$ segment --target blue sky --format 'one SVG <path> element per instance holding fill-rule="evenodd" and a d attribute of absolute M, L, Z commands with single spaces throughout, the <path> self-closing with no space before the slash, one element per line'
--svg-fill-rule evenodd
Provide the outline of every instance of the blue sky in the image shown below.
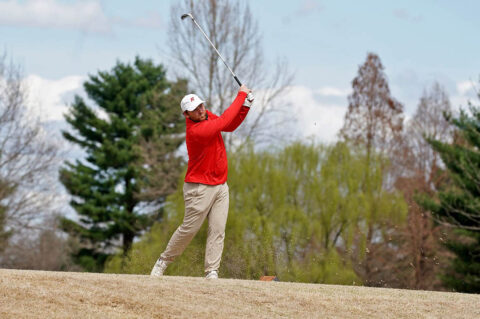
<path fill-rule="evenodd" d="M 456 1 L 440 0 L 406 1 L 337 1 L 315 0 L 285 1 L 260 0 L 249 2 L 254 15 L 258 20 L 267 60 L 273 61 L 278 57 L 285 57 L 296 74 L 292 89 L 287 98 L 299 115 L 303 136 L 314 136 L 323 141 L 331 141 L 340 125 L 346 108 L 351 79 L 355 77 L 358 67 L 365 59 L 367 52 L 377 52 L 383 62 L 393 95 L 404 104 L 407 115 L 413 113 L 422 91 L 434 81 L 438 81 L 447 89 L 454 107 L 465 106 L 467 99 L 474 99 L 473 84 L 477 85 L 480 73 L 480 44 L 478 40 L 480 2 L 471 0 Z M 22 67 L 31 89 L 32 102 L 46 109 L 47 119 L 60 120 L 73 94 L 81 92 L 81 84 L 87 75 L 111 68 L 117 60 L 132 61 L 135 55 L 152 58 L 157 62 L 167 61 L 161 50 L 166 46 L 171 1 L 86 0 L 82 1 L 66 0 L 0 0 L 0 42 L 10 57 Z M 312 117 L 320 119 L 313 124 Z"/>

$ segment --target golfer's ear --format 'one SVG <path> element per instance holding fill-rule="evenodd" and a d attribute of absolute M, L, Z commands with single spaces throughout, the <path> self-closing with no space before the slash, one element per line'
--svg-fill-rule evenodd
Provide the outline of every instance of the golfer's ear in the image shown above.
<path fill-rule="evenodd" d="M 186 110 L 183 114 L 184 116 L 184 117 L 189 119 L 190 118 Z"/>

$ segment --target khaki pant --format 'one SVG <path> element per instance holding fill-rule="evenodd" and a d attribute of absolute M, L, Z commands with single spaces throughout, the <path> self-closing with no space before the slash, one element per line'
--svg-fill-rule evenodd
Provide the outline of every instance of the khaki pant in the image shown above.
<path fill-rule="evenodd" d="M 184 183 L 183 189 L 185 205 L 185 213 L 183 222 L 177 229 L 172 236 L 165 250 L 160 256 L 162 260 L 172 261 L 178 256 L 180 256 L 198 231 L 206 218 L 208 217 L 208 231 L 205 256 L 205 272 L 219 269 L 224 244 L 225 232 L 229 203 L 229 193 L 227 183 L 219 185 L 209 185 L 193 183 Z"/>

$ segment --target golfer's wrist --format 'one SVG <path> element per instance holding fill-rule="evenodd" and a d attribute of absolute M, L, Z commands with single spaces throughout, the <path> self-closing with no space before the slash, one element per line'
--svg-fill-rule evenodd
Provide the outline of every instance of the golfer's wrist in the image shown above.
<path fill-rule="evenodd" d="M 246 100 L 247 92 L 243 91 L 239 91 L 237 96 L 238 96 L 243 98 L 243 96 Z"/>

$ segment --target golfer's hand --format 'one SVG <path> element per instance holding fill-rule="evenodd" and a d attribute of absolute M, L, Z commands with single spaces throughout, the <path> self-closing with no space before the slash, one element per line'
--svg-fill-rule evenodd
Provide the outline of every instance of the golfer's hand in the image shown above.
<path fill-rule="evenodd" d="M 247 96 L 243 104 L 243 106 L 245 106 L 249 107 L 252 105 L 253 101 L 254 98 L 251 90 L 246 87 L 248 86 L 242 85 L 239 90 L 239 92 L 243 92 L 247 93 Z"/>
<path fill-rule="evenodd" d="M 246 87 L 248 86 L 242 85 L 239 90 L 239 92 L 243 92 L 247 93 L 247 94 L 251 92 L 251 90 Z"/>
<path fill-rule="evenodd" d="M 243 104 L 243 106 L 249 107 L 253 104 L 254 98 L 252 91 L 250 91 L 247 95 L 247 96 Z"/>

